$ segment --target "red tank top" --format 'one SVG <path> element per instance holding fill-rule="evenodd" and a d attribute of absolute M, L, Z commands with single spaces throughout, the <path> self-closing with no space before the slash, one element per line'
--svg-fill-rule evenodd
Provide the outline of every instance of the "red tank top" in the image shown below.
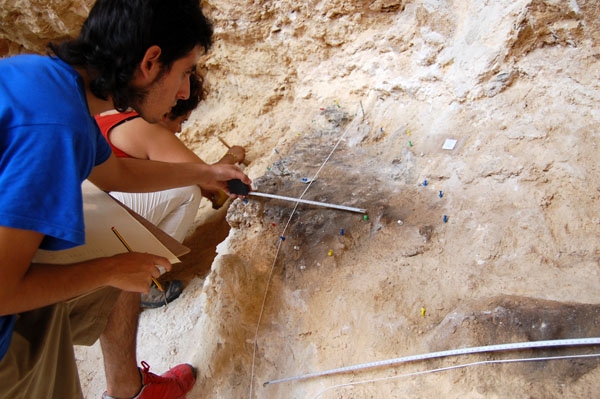
<path fill-rule="evenodd" d="M 103 115 L 95 115 L 95 119 L 100 129 L 102 134 L 111 147 L 114 153 L 117 157 L 132 158 L 131 156 L 117 147 L 113 145 L 109 138 L 109 133 L 112 129 L 120 124 L 133 119 L 139 117 L 139 114 L 135 111 L 131 111 L 127 112 Z"/>

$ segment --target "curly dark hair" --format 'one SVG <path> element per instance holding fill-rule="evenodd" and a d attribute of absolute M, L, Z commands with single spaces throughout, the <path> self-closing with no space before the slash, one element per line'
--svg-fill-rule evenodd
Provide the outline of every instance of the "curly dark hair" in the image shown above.
<path fill-rule="evenodd" d="M 106 100 L 111 97 L 117 110 L 124 111 L 144 94 L 130 87 L 135 71 L 149 47 L 156 45 L 161 48 L 160 62 L 162 67 L 162 72 L 169 71 L 175 61 L 186 56 L 195 47 L 200 44 L 206 52 L 211 47 L 213 30 L 211 22 L 204 16 L 197 0 L 97 0 L 92 9 L 77 38 L 60 43 L 51 43 L 47 46 L 52 53 L 70 65 L 85 68 L 91 79 L 90 84 L 90 91 L 100 99 Z"/>

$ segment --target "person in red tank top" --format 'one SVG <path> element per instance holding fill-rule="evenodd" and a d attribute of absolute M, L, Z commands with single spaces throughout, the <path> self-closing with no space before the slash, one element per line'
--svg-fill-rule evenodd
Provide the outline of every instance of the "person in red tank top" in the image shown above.
<path fill-rule="evenodd" d="M 134 111 L 123 112 L 109 111 L 94 117 L 103 135 L 117 157 L 125 157 L 154 160 L 166 162 L 205 162 L 183 144 L 175 134 L 181 131 L 182 125 L 203 98 L 202 79 L 193 73 L 190 77 L 190 97 L 185 100 L 179 100 L 169 113 L 164 116 L 161 122 L 154 124 L 146 122 Z M 220 208 L 229 197 L 225 193 L 196 186 L 190 186 L 156 192 L 142 193 L 110 192 L 110 195 L 142 216 L 174 238 L 182 242 L 192 228 L 202 195 L 212 201 L 214 210 Z M 164 303 L 162 295 L 153 285 L 149 294 L 142 294 L 142 307 L 149 308 L 161 307 Z M 245 152 L 242 147 L 232 146 L 227 153 L 218 163 L 234 164 L 244 162 Z M 183 284 L 178 279 L 165 282 L 164 287 L 168 302 L 177 298 L 183 290 Z"/>

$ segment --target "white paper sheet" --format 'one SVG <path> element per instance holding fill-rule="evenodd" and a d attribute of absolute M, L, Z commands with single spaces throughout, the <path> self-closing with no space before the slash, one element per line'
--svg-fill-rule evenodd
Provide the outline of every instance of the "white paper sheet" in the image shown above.
<path fill-rule="evenodd" d="M 149 231 L 110 196 L 86 180 L 82 186 L 84 202 L 84 209 L 86 244 L 66 250 L 56 251 L 38 250 L 32 262 L 36 263 L 65 264 L 79 262 L 101 257 L 111 256 L 117 254 L 127 252 L 127 250 L 111 229 L 114 226 L 129 245 L 133 251 L 149 253 L 165 257 L 172 263 L 178 263 L 179 259 L 169 250 Z"/>
<path fill-rule="evenodd" d="M 455 139 L 446 139 L 444 143 L 442 148 L 448 150 L 453 150 L 457 142 L 457 140 Z"/>

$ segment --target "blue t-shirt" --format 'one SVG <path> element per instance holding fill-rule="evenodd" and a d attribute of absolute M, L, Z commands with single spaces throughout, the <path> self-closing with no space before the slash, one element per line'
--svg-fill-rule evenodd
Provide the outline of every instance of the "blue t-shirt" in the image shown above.
<path fill-rule="evenodd" d="M 82 78 L 72 67 L 57 58 L 33 55 L 23 55 L 0 60 L 0 226 L 36 231 L 45 234 L 40 248 L 54 250 L 70 248 L 85 243 L 85 236 L 81 184 L 90 173 L 93 167 L 106 161 L 111 154 L 111 150 L 89 112 Z M 2 316 L 0 320 L 0 359 L 5 354 L 12 334 L 13 316 Z"/>

